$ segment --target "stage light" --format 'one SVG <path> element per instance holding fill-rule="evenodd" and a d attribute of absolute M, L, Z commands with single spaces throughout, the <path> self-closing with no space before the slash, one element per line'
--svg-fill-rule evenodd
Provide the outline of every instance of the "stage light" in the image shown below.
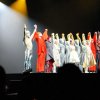
<path fill-rule="evenodd" d="M 1 2 L 0 3 L 0 10 L 5 9 L 6 6 L 4 6 L 6 5 Z"/>
<path fill-rule="evenodd" d="M 17 11 L 24 15 L 27 15 L 27 11 L 26 0 L 18 0 L 12 4 L 11 5 L 10 7 L 16 11 Z"/>

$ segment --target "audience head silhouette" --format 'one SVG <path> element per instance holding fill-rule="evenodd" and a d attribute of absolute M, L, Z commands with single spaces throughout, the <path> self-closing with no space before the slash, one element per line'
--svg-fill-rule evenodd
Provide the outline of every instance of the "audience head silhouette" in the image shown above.
<path fill-rule="evenodd" d="M 78 68 L 79 67 L 74 64 L 70 63 L 66 64 L 64 64 L 60 69 L 59 67 L 58 73 L 64 73 L 62 74 L 73 73 L 77 73 L 75 74 L 80 73 L 81 73 L 80 69 Z"/>
<path fill-rule="evenodd" d="M 0 66 L 0 94 L 2 97 L 5 93 L 5 86 L 6 76 L 5 71 L 1 65 Z"/>

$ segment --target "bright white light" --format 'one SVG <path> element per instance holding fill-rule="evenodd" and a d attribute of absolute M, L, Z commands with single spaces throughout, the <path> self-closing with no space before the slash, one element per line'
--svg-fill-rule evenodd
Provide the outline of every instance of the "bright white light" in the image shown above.
<path fill-rule="evenodd" d="M 7 6 L 1 2 L 0 3 L 0 10 L 2 10 L 6 8 Z"/>

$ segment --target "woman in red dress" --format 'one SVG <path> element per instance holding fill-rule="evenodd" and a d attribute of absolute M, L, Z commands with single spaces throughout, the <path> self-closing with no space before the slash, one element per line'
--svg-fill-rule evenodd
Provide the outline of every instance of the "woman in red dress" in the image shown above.
<path fill-rule="evenodd" d="M 89 31 L 87 38 L 88 41 L 89 39 L 90 43 L 90 47 L 94 56 L 94 57 L 96 61 L 96 48 L 94 43 L 95 43 L 91 36 L 91 33 Z M 96 66 L 90 66 L 88 70 L 90 72 L 96 72 Z"/>
<path fill-rule="evenodd" d="M 37 43 L 37 56 L 38 54 L 37 61 L 36 71 L 37 73 L 41 73 L 45 72 L 45 61 L 47 49 L 46 51 L 46 45 L 45 41 L 47 38 L 48 37 L 47 32 L 49 30 L 45 29 L 44 34 L 43 32 L 43 36 L 41 32 L 36 32 L 33 38 L 33 41 L 35 39 Z"/>

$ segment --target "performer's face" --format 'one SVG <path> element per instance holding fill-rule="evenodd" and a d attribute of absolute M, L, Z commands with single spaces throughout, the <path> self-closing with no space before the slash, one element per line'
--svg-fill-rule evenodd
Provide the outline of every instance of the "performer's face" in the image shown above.
<path fill-rule="evenodd" d="M 70 40 L 70 44 L 73 45 L 74 45 L 74 41 L 72 40 Z"/>
<path fill-rule="evenodd" d="M 51 36 L 49 39 L 50 43 L 51 41 Z"/>
<path fill-rule="evenodd" d="M 40 38 L 42 35 L 42 33 L 40 32 L 38 32 Z"/>

